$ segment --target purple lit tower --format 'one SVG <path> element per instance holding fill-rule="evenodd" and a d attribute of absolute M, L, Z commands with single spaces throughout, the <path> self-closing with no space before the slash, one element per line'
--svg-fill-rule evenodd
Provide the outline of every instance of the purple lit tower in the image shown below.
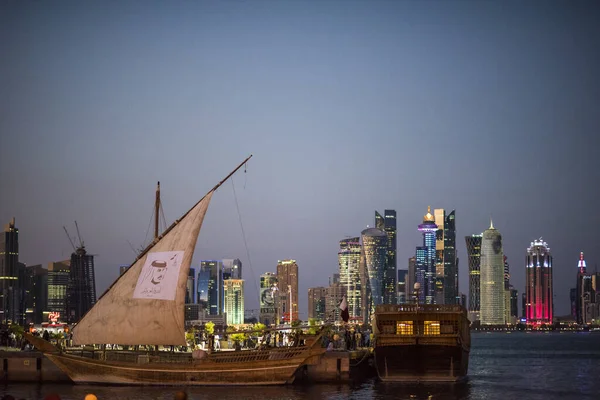
<path fill-rule="evenodd" d="M 435 285 L 435 268 L 436 246 L 436 232 L 438 228 L 434 221 L 435 219 L 431 212 L 429 205 L 427 212 L 423 219 L 423 223 L 418 226 L 418 230 L 423 233 L 423 246 L 416 247 L 416 279 L 420 284 L 422 289 L 419 294 L 419 301 L 429 304 L 433 304 Z"/>

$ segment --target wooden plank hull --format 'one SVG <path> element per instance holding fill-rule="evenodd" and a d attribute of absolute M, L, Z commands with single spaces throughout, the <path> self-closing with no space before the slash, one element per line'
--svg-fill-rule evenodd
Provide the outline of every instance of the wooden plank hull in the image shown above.
<path fill-rule="evenodd" d="M 142 364 L 96 360 L 79 356 L 64 354 L 45 354 L 48 358 L 70 377 L 73 382 L 91 384 L 160 385 L 196 385 L 200 386 L 221 385 L 282 385 L 292 383 L 297 369 L 311 356 L 317 355 L 315 351 L 308 351 L 297 355 L 291 358 L 232 363 L 226 362 L 221 363 L 210 360 L 197 361 L 188 363 L 162 363 Z M 316 349 L 318 353 L 322 353 L 321 349 Z M 279 357 L 284 353 L 278 352 Z"/>
<path fill-rule="evenodd" d="M 385 382 L 456 382 L 465 380 L 468 370 L 469 351 L 459 345 L 453 346 L 422 344 L 414 344 L 412 345 L 378 346 L 374 349 L 376 367 L 379 378 Z"/>

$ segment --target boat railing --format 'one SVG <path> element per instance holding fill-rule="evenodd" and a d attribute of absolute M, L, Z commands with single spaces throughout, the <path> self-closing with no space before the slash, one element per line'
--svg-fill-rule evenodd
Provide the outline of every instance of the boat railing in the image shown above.
<path fill-rule="evenodd" d="M 397 305 L 389 304 L 385 304 L 383 305 L 377 305 L 375 312 L 378 313 L 387 313 L 408 312 L 412 313 L 417 312 L 434 312 L 438 313 L 442 312 L 451 313 L 461 313 L 466 312 L 462 306 L 458 305 L 447 305 L 425 304 L 401 304 Z"/>

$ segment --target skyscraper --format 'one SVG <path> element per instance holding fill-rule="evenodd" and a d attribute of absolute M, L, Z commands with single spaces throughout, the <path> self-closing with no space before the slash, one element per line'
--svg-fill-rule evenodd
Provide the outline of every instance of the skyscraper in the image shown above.
<path fill-rule="evenodd" d="M 346 287 L 348 309 L 350 320 L 355 320 L 361 316 L 361 293 L 360 264 L 361 245 L 359 237 L 354 237 L 341 240 L 338 255 L 339 272 L 340 282 L 345 289 Z"/>
<path fill-rule="evenodd" d="M 222 259 L 222 268 L 224 279 L 242 279 L 242 262 L 238 259 Z"/>
<path fill-rule="evenodd" d="M 518 318 L 518 301 L 519 295 L 518 297 L 518 292 L 511 284 L 510 289 L 510 314 L 512 319 L 516 322 Z"/>
<path fill-rule="evenodd" d="M 26 325 L 31 324 L 41 324 L 42 322 L 43 312 L 47 310 L 48 286 L 48 270 L 39 265 L 35 265 L 33 266 L 27 266 L 25 269 L 26 274 L 25 283 L 25 299 Z"/>
<path fill-rule="evenodd" d="M 405 297 L 406 303 L 412 303 L 414 299 L 413 298 L 414 285 L 416 281 L 416 257 L 415 256 L 408 258 L 408 270 L 406 279 L 405 292 Z"/>
<path fill-rule="evenodd" d="M 376 305 L 383 304 L 384 300 L 384 275 L 387 265 L 387 234 L 383 230 L 375 228 L 367 228 L 361 232 L 362 246 L 362 251 L 361 260 L 364 264 L 363 269 L 366 273 L 367 278 L 365 284 L 366 290 L 363 290 L 363 321 L 368 322 L 371 314 Z"/>
<path fill-rule="evenodd" d="M 195 303 L 195 270 L 194 268 L 190 268 L 189 270 L 186 287 L 186 293 L 185 304 L 190 304 Z"/>
<path fill-rule="evenodd" d="M 226 323 L 229 325 L 238 325 L 244 323 L 244 280 L 238 279 L 228 279 L 224 281 L 224 311 L 226 315 Z"/>
<path fill-rule="evenodd" d="M 384 274 L 384 304 L 397 304 L 397 299 L 396 295 L 397 291 L 397 271 L 397 242 L 396 237 L 397 233 L 396 214 L 396 210 L 384 210 L 384 230 L 387 236 L 386 267 Z"/>
<path fill-rule="evenodd" d="M 399 269 L 398 272 L 398 282 L 397 299 L 397 303 L 399 304 L 403 304 L 407 302 L 406 299 L 406 286 L 408 274 L 408 270 L 406 269 Z"/>
<path fill-rule="evenodd" d="M 221 315 L 223 311 L 223 282 L 222 265 L 221 261 L 211 260 L 207 260 L 200 263 L 200 271 L 198 275 L 198 302 L 201 306 L 201 309 L 206 311 L 208 315 Z"/>
<path fill-rule="evenodd" d="M 277 299 L 279 298 L 277 277 L 275 273 L 267 272 L 260 276 L 260 308 L 259 321 L 268 326 L 278 323 L 277 312 L 277 306 L 278 308 Z"/>
<path fill-rule="evenodd" d="M 444 300 L 445 296 L 444 291 L 444 276 L 445 278 L 444 269 L 444 254 L 445 244 L 444 237 L 445 209 L 434 209 L 434 221 L 437 226 L 435 245 L 435 258 L 434 295 L 434 303 L 439 304 L 444 304 Z"/>
<path fill-rule="evenodd" d="M 481 273 L 480 290 L 481 301 L 480 312 L 481 324 L 498 325 L 505 323 L 505 302 L 504 279 L 504 268 L 502 242 L 502 236 L 494 227 L 491 221 L 490 228 L 484 231 L 481 246 L 481 262 L 480 269 Z"/>
<path fill-rule="evenodd" d="M 459 304 L 461 300 L 459 289 L 458 270 L 459 260 L 457 256 L 456 247 L 456 222 L 455 220 L 456 214 L 454 209 L 445 217 L 444 226 L 444 300 L 444 304 Z"/>
<path fill-rule="evenodd" d="M 327 288 L 323 287 L 317 287 L 313 288 L 308 288 L 308 319 L 316 319 L 322 321 L 326 320 L 326 310 Z"/>
<path fill-rule="evenodd" d="M 65 322 L 67 314 L 66 311 L 67 289 L 69 282 L 71 259 L 59 262 L 52 262 L 48 264 L 48 290 L 47 311 L 54 313 L 58 313 L 58 319 Z"/>
<path fill-rule="evenodd" d="M 480 320 L 480 271 L 481 251 L 482 235 L 472 235 L 465 237 L 468 258 L 469 272 L 469 293 L 468 308 L 469 318 L 472 322 Z"/>
<path fill-rule="evenodd" d="M 25 311 L 24 306 L 24 297 L 22 291 L 22 281 L 19 281 L 19 249 L 18 230 L 15 225 L 15 219 L 13 219 L 6 225 L 0 241 L 0 310 L 2 314 L 1 322 L 6 323 L 10 321 L 21 324 L 24 322 Z"/>
<path fill-rule="evenodd" d="M 279 290 L 280 308 L 279 317 L 285 317 L 289 321 L 299 320 L 298 309 L 298 266 L 295 260 L 288 259 L 290 260 L 279 260 L 277 266 L 277 275 Z M 292 304 L 290 304 L 290 289 L 291 291 L 291 300 Z"/>
<path fill-rule="evenodd" d="M 428 304 L 433 304 L 435 296 L 436 258 L 436 232 L 438 229 L 435 223 L 435 218 L 431 213 L 431 208 L 428 206 L 427 214 L 423 217 L 423 222 L 418 226 L 418 230 L 423 233 L 423 245 L 416 248 L 417 273 L 417 277 L 424 281 L 419 283 L 421 284 L 420 301 L 424 301 Z"/>
<path fill-rule="evenodd" d="M 547 243 L 540 239 L 532 242 L 527 250 L 526 275 L 526 288 L 527 306 L 526 315 L 527 323 L 536 325 L 543 324 L 551 324 L 553 320 L 553 305 L 552 258 L 550 250 Z"/>
<path fill-rule="evenodd" d="M 343 298 L 346 294 L 345 289 L 339 282 L 333 282 L 327 287 L 325 291 L 326 295 L 325 302 L 325 319 L 331 321 L 341 321 L 341 310 L 339 306 Z"/>
<path fill-rule="evenodd" d="M 96 300 L 94 261 L 94 256 L 87 253 L 84 246 L 80 245 L 71 255 L 69 279 L 67 290 L 66 313 L 67 311 L 67 323 L 73 323 L 78 322 L 89 309 L 95 304 Z"/>
<path fill-rule="evenodd" d="M 509 264 L 507 260 L 507 256 L 503 255 L 504 265 L 504 287 L 505 309 L 505 324 L 512 324 L 513 322 L 511 316 L 511 297 L 510 288 L 511 290 L 510 281 L 510 269 Z"/>
<path fill-rule="evenodd" d="M 585 306 L 585 301 L 584 294 L 589 291 L 585 287 L 586 279 L 587 267 L 583 251 L 580 255 L 577 268 L 576 293 L 576 320 L 578 324 L 584 324 L 584 318 L 583 318 Z"/>

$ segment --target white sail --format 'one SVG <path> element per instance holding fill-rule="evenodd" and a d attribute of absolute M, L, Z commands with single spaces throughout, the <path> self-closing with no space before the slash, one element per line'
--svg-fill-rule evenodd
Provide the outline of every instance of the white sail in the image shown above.
<path fill-rule="evenodd" d="M 140 344 L 161 345 L 185 345 L 184 306 L 188 274 L 194 251 L 203 220 L 215 188 L 211 191 L 162 237 L 117 280 L 73 329 L 73 341 L 74 345 L 91 344 L 111 344 L 134 345 Z"/>

